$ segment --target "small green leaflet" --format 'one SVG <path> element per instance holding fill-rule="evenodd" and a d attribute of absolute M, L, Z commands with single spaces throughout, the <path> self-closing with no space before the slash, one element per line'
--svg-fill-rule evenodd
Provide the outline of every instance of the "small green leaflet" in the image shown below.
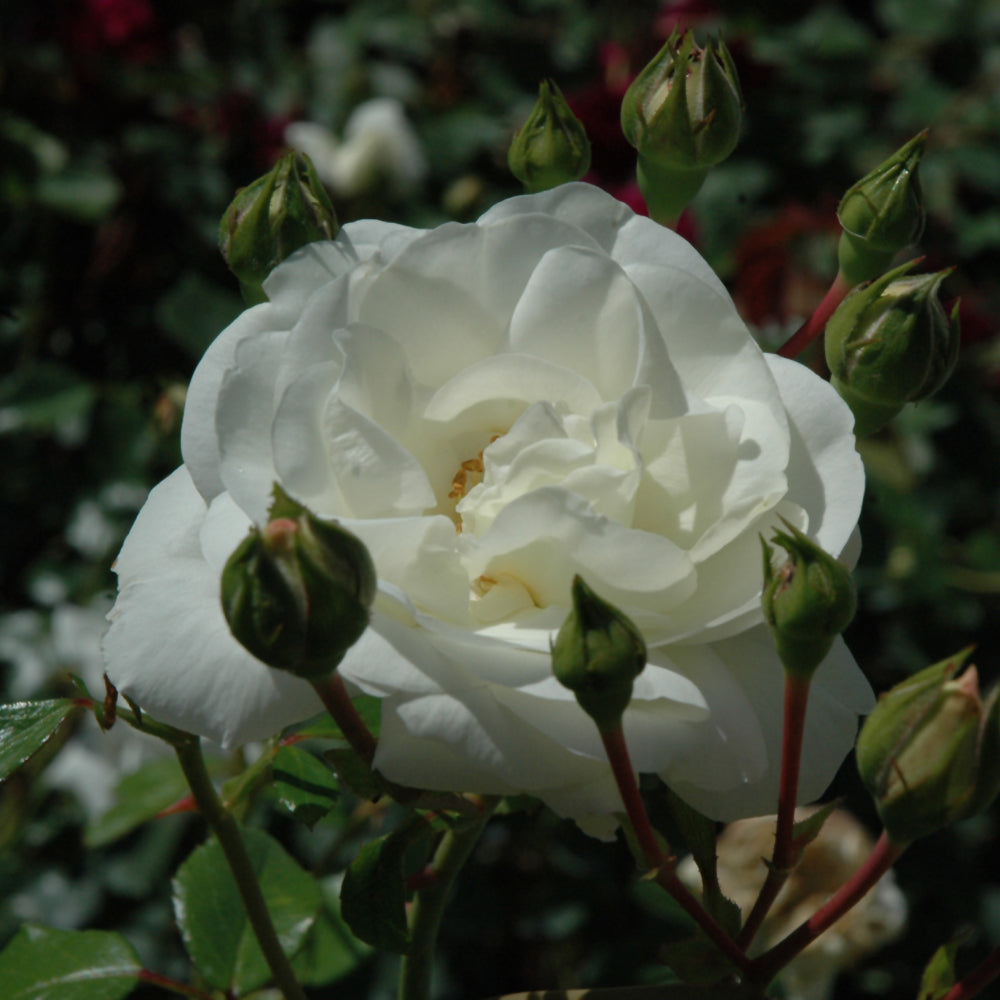
<path fill-rule="evenodd" d="M 56 699 L 47 701 L 22 702 L 0 705 L 0 781 L 4 780 L 41 748 L 55 733 L 67 717 L 79 707 L 72 699 Z"/>
<path fill-rule="evenodd" d="M 280 803 L 294 818 L 310 828 L 333 808 L 339 794 L 339 784 L 333 771 L 312 753 L 295 746 L 285 746 L 278 751 L 272 766 L 276 792 Z"/>

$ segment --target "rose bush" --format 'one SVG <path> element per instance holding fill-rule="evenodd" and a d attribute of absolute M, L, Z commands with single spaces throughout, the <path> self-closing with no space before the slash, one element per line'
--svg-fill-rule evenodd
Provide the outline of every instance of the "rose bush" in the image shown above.
<path fill-rule="evenodd" d="M 548 644 L 568 612 L 573 574 L 628 613 L 643 631 L 650 653 L 624 721 L 635 767 L 659 775 L 703 813 L 722 819 L 774 810 L 780 748 L 782 669 L 762 621 L 760 543 L 782 516 L 838 555 L 853 538 L 864 486 L 849 411 L 829 385 L 800 364 L 761 354 L 713 271 L 684 240 L 586 184 L 501 202 L 472 225 L 448 224 L 427 232 L 371 220 L 346 225 L 336 242 L 311 244 L 276 268 L 264 286 L 271 301 L 244 312 L 210 347 L 191 382 L 182 431 L 184 465 L 152 492 L 117 560 L 120 589 L 105 646 L 111 680 L 154 716 L 227 745 L 268 736 L 321 708 L 308 684 L 256 662 L 230 635 L 219 606 L 219 571 L 252 522 L 264 522 L 274 481 L 321 516 L 338 518 L 369 546 L 380 578 L 371 626 L 339 668 L 354 688 L 383 699 L 377 766 L 393 781 L 429 788 L 500 793 L 530 792 L 599 833 L 620 805 L 595 726 L 552 676 Z M 858 714 L 871 707 L 871 690 L 840 641 L 815 676 L 803 765 L 803 799 L 819 796 L 854 741 Z"/>

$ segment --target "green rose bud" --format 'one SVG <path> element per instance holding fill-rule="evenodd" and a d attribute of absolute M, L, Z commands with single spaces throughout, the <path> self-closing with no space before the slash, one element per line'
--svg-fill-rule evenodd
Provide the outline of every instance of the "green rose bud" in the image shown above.
<path fill-rule="evenodd" d="M 700 188 L 710 168 L 729 156 L 738 142 L 743 116 L 743 99 L 735 67 L 725 44 L 711 41 L 704 49 L 696 46 L 691 32 L 680 36 L 675 30 L 659 53 L 635 79 L 622 100 L 621 119 L 624 136 L 638 151 L 637 177 L 652 218 L 668 223 L 675 220 Z"/>
<path fill-rule="evenodd" d="M 776 571 L 773 567 L 775 550 L 762 538 L 764 578 L 762 605 L 764 616 L 772 631 L 777 649 L 787 673 L 808 679 L 831 649 L 834 640 L 853 619 L 856 608 L 856 589 L 849 569 L 786 521 L 788 533 L 777 531 L 771 540 L 787 551 L 788 558 Z"/>
<path fill-rule="evenodd" d="M 875 802 L 889 838 L 902 845 L 986 809 L 1000 790 L 1000 705 L 995 689 L 984 703 L 980 696 L 976 668 L 971 666 L 960 676 L 955 676 L 970 653 L 970 649 L 922 671 L 883 694 L 861 730 L 856 749 L 859 772 Z"/>
<path fill-rule="evenodd" d="M 925 130 L 906 143 L 903 147 L 850 188 L 841 200 L 837 215 L 843 230 L 838 249 L 840 273 L 849 286 L 873 279 L 883 272 L 898 252 L 919 239 L 924 227 L 925 218 L 918 175 L 918 166 L 929 134 Z"/>
<path fill-rule="evenodd" d="M 229 558 L 221 577 L 222 607 L 234 637 L 262 662 L 310 680 L 319 679 L 334 670 L 346 653 L 365 631 L 376 589 L 376 572 L 365 545 L 335 522 L 318 519 L 276 486 L 269 522 L 262 530 L 255 527 Z"/>
<path fill-rule="evenodd" d="M 313 241 L 334 239 L 339 227 L 333 206 L 308 157 L 292 151 L 282 157 L 268 173 L 240 190 L 224 214 L 219 228 L 219 246 L 225 260 L 240 282 L 245 300 L 252 305 L 267 300 L 261 284 L 275 266 L 299 248 Z"/>
<path fill-rule="evenodd" d="M 573 114 L 558 87 L 553 81 L 547 80 L 540 84 L 539 97 L 527 121 L 514 137 L 508 153 L 508 165 L 515 177 L 523 183 L 527 191 L 532 193 L 546 190 L 568 182 L 579 180 L 589 169 L 591 158 L 590 144 L 583 125 Z"/>
<path fill-rule="evenodd" d="M 552 648 L 553 669 L 557 679 L 574 693 L 580 705 L 593 719 L 602 733 L 618 729 L 624 711 L 631 699 L 634 679 L 643 671 L 646 660 L 646 648 L 642 635 L 631 620 L 616 608 L 596 595 L 577 575 L 572 584 L 573 609 L 560 629 Z"/>
<path fill-rule="evenodd" d="M 949 319 L 937 297 L 940 285 L 951 269 L 927 275 L 904 276 L 914 262 L 909 262 L 872 282 L 853 289 L 831 318 L 826 328 L 825 349 L 832 383 L 855 414 L 855 433 L 862 437 L 881 428 L 907 403 L 927 398 L 944 384 L 957 362 L 960 343 L 960 328 L 957 303 Z"/>

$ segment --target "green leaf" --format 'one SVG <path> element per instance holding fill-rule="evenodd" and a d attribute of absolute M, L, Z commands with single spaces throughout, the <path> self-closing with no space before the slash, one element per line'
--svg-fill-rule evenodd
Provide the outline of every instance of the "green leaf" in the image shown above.
<path fill-rule="evenodd" d="M 310 828 L 333 808 L 339 795 L 339 787 L 335 774 L 313 754 L 294 746 L 284 746 L 278 752 L 273 763 L 273 773 L 277 795 L 282 806 L 298 821 Z"/>
<path fill-rule="evenodd" d="M 668 801 L 673 819 L 695 861 L 702 879 L 704 901 L 707 909 L 729 934 L 735 935 L 741 926 L 742 918 L 740 908 L 722 893 L 717 874 L 716 823 L 696 811 L 668 788 Z"/>
<path fill-rule="evenodd" d="M 116 788 L 116 802 L 109 810 L 89 824 L 85 831 L 85 843 L 89 848 L 100 847 L 120 838 L 156 816 L 188 793 L 188 786 L 176 757 L 170 756 L 155 761 L 124 777 Z"/>
<path fill-rule="evenodd" d="M 0 995 L 6 1000 L 118 1000 L 127 996 L 136 985 L 142 966 L 132 946 L 118 934 L 100 931 L 68 931 L 28 925 L 22 927 L 0 955 Z"/>
<path fill-rule="evenodd" d="M 955 959 L 958 949 L 969 940 L 972 931 L 965 931 L 958 934 L 936 950 L 924 970 L 922 977 L 918 1000 L 938 1000 L 947 994 L 956 983 Z"/>
<path fill-rule="evenodd" d="M 293 961 L 293 967 L 300 982 L 310 986 L 327 984 L 348 975 L 373 954 L 373 949 L 352 935 L 350 929 L 342 917 L 338 892 L 341 878 L 336 877 L 323 881 L 321 888 L 325 904 L 320 913 L 302 948 Z"/>
<path fill-rule="evenodd" d="M 318 739 L 346 741 L 343 733 L 330 714 L 325 712 L 309 720 L 291 732 L 297 742 L 307 739 Z M 381 699 L 367 695 L 362 695 L 352 699 L 354 706 L 370 731 L 377 738 L 380 731 Z"/>
<path fill-rule="evenodd" d="M 70 699 L 58 699 L 45 701 L 12 703 L 0 706 L 0 781 L 4 780 L 34 754 L 52 737 L 63 722 L 78 706 Z"/>
<path fill-rule="evenodd" d="M 792 840 L 798 857 L 804 849 L 816 839 L 829 816 L 842 804 L 842 799 L 837 799 L 820 807 L 804 818 L 794 823 L 792 831 Z"/>
<path fill-rule="evenodd" d="M 323 756 L 335 770 L 337 777 L 342 785 L 361 798 L 373 801 L 386 792 L 385 784 L 352 749 L 344 748 L 325 752 Z"/>
<path fill-rule="evenodd" d="M 0 434 L 21 431 L 47 432 L 86 420 L 96 400 L 95 388 L 69 369 L 52 363 L 34 363 L 23 366 L 0 381 Z"/>
<path fill-rule="evenodd" d="M 430 829 L 419 816 L 413 823 L 363 846 L 347 870 L 341 889 L 341 911 L 343 918 L 358 938 L 380 950 L 405 954 L 409 946 L 409 934 L 405 915 L 406 888 L 405 884 L 407 855 L 414 840 L 429 833 Z"/>
<path fill-rule="evenodd" d="M 217 841 L 213 840 L 195 849 L 178 871 L 173 884 L 175 915 L 187 950 L 195 965 L 213 987 L 242 994 L 269 982 L 270 973 L 244 909 L 238 888 Z M 314 879 L 300 868 L 275 840 L 259 830 L 243 829 L 242 834 L 283 949 L 291 957 L 302 946 L 322 903 L 319 889 Z"/>

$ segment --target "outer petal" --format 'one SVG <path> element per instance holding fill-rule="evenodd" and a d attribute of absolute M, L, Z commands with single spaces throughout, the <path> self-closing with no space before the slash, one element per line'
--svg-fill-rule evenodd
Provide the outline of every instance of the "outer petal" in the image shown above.
<path fill-rule="evenodd" d="M 816 377 L 804 365 L 769 354 L 768 362 L 775 375 L 792 430 L 792 444 L 788 467 L 789 497 L 807 511 L 809 533 L 823 548 L 838 555 L 843 551 L 856 527 L 864 493 L 864 468 L 856 447 L 853 432 L 853 414 L 829 383 Z"/>
<path fill-rule="evenodd" d="M 664 775 L 674 791 L 702 813 L 721 822 L 776 811 L 781 753 L 782 713 L 784 673 L 767 629 L 761 625 L 734 638 L 712 644 L 712 648 L 727 665 L 753 707 L 766 747 L 766 769 L 754 779 L 718 791 L 707 787 L 696 770 L 686 775 Z M 874 703 L 872 689 L 840 638 L 816 673 L 811 686 L 800 780 L 799 802 L 811 802 L 822 795 L 855 742 L 859 716 L 869 712 Z"/>
<path fill-rule="evenodd" d="M 184 418 L 181 430 L 181 446 L 185 463 L 199 491 L 207 501 L 225 489 L 219 470 L 220 450 L 215 418 L 218 394 L 227 371 L 234 366 L 238 345 L 278 325 L 278 318 L 273 306 L 265 303 L 243 313 L 214 340 L 199 363 L 192 377 L 185 400 Z"/>
<path fill-rule="evenodd" d="M 219 600 L 219 572 L 203 556 L 199 537 L 207 511 L 186 469 L 182 467 L 155 488 L 126 540 L 118 564 L 120 593 L 109 617 L 112 623 L 103 643 L 108 675 L 118 688 L 158 720 L 212 739 L 226 747 L 271 736 L 287 725 L 315 714 L 323 708 L 309 684 L 288 674 L 271 669 L 250 655 L 230 634 Z M 224 498 L 239 530 L 250 523 Z"/>

